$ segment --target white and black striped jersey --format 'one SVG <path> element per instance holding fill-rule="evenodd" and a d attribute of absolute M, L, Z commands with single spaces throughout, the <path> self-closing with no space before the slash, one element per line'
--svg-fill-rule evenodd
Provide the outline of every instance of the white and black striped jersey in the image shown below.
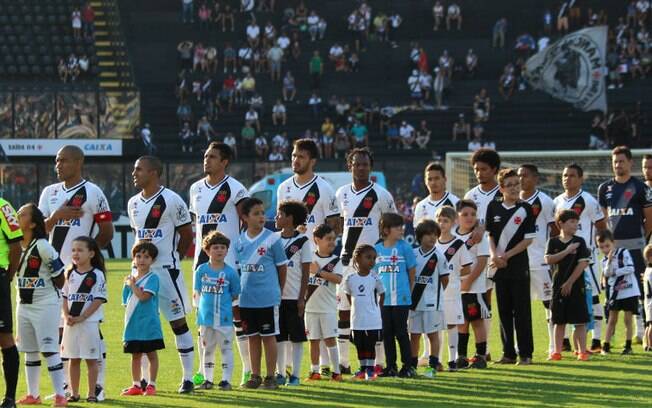
<path fill-rule="evenodd" d="M 637 281 L 637 277 L 635 271 L 635 265 L 629 250 L 622 248 L 616 248 L 610 260 L 605 256 L 602 260 L 602 271 L 607 277 L 607 286 L 608 300 L 617 300 L 640 296 L 640 289 Z"/>
<path fill-rule="evenodd" d="M 465 199 L 469 199 L 473 201 L 476 205 L 477 209 L 476 215 L 479 225 L 484 225 L 486 221 L 486 215 L 487 207 L 491 201 L 495 201 L 501 198 L 502 194 L 498 185 L 494 187 L 494 188 L 487 192 L 483 191 L 480 185 L 477 186 L 468 191 L 464 196 Z"/>
<path fill-rule="evenodd" d="M 291 237 L 287 238 L 283 237 L 280 232 L 277 233 L 281 240 L 285 253 L 288 260 L 286 278 L 281 297 L 282 299 L 297 300 L 299 297 L 302 274 L 302 264 L 306 263 L 309 264 L 312 262 L 313 254 L 311 243 L 307 235 L 297 232 Z"/>
<path fill-rule="evenodd" d="M 547 242 L 550 236 L 550 224 L 554 222 L 555 208 L 555 204 L 551 198 L 543 192 L 536 190 L 533 195 L 524 201 L 531 205 L 532 214 L 535 219 L 535 237 L 531 245 L 527 248 L 530 267 L 531 270 L 546 268 L 547 270 L 549 265 L 545 264 L 544 258 Z"/>
<path fill-rule="evenodd" d="M 327 218 L 340 215 L 340 209 L 333 189 L 329 183 L 322 176 L 315 175 L 312 180 L 301 186 L 296 182 L 295 177 L 291 177 L 280 184 L 277 190 L 277 202 L 280 203 L 287 200 L 291 200 L 303 202 L 307 206 L 309 213 L 306 224 L 306 235 L 312 241 L 313 231 L 316 226 L 325 222 Z"/>
<path fill-rule="evenodd" d="M 180 259 L 177 251 L 178 239 L 177 228 L 189 224 L 191 220 L 187 206 L 181 197 L 173 191 L 161 186 L 158 192 L 146 200 L 140 193 L 130 198 L 128 205 L 128 213 L 131 227 L 135 232 L 136 240 L 148 240 L 156 245 L 159 253 L 151 268 L 158 268 L 162 267 L 180 270 Z"/>
<path fill-rule="evenodd" d="M 460 234 L 459 229 L 455 231 L 454 235 L 465 243 L 466 248 L 470 255 L 473 261 L 470 267 L 471 269 L 475 268 L 479 257 L 490 257 L 489 240 L 487 233 L 484 234 L 481 241 L 477 243 L 472 243 L 471 237 L 472 231 L 466 234 Z M 461 293 L 485 293 L 487 289 L 486 267 L 474 281 L 468 291 L 464 291 Z M 462 280 L 467 279 L 467 277 L 462 277 Z"/>
<path fill-rule="evenodd" d="M 597 200 L 589 193 L 583 190 L 581 190 L 572 197 L 567 197 L 565 193 L 561 194 L 554 199 L 554 202 L 556 211 L 565 210 L 569 209 L 574 211 L 580 216 L 576 235 L 583 238 L 591 254 L 590 264 L 594 263 L 596 258 L 595 253 L 596 249 L 594 235 L 595 237 L 595 223 L 604 219 L 604 215 Z"/>
<path fill-rule="evenodd" d="M 413 250 L 416 260 L 416 267 L 415 284 L 412 290 L 412 302 L 411 309 L 418 311 L 432 310 L 437 311 L 443 310 L 443 288 L 440 281 L 441 277 L 449 275 L 448 265 L 446 259 L 438 249 L 434 246 L 430 251 L 424 252 L 420 247 Z"/>
<path fill-rule="evenodd" d="M 74 239 L 80 236 L 93 236 L 96 224 L 113 221 L 108 202 L 104 193 L 98 186 L 83 179 L 78 185 L 66 189 L 64 182 L 50 185 L 44 188 L 40 197 L 38 207 L 47 219 L 62 206 L 80 207 L 84 213 L 79 219 L 59 220 L 51 230 L 49 236 L 50 242 L 66 266 L 71 263 L 71 246 Z"/>
<path fill-rule="evenodd" d="M 535 224 L 530 205 L 523 201 L 519 201 L 508 208 L 503 202 L 492 201 L 487 207 L 486 222 L 486 229 L 494 243 L 497 251 L 503 253 L 508 251 L 525 239 L 535 239 Z M 497 270 L 492 278 L 495 280 L 506 279 L 504 280 L 525 279 L 529 276 L 529 262 L 527 250 L 520 252 L 507 260 L 507 267 Z"/>
<path fill-rule="evenodd" d="M 472 265 L 473 259 L 467 249 L 465 242 L 457 237 L 453 237 L 450 241 L 446 242 L 438 240 L 435 246 L 440 253 L 445 257 L 448 268 L 449 276 L 449 281 L 444 293 L 445 299 L 458 299 L 461 295 L 461 268 Z"/>
<path fill-rule="evenodd" d="M 92 304 L 94 300 L 100 299 L 105 304 L 107 300 L 107 292 L 105 276 L 101 270 L 95 268 L 88 272 L 84 273 L 80 273 L 74 268 L 67 272 L 66 277 L 66 281 L 63 288 L 63 297 L 65 302 L 67 302 L 68 311 L 71 316 L 79 316 Z M 103 320 L 103 306 L 100 306 L 93 314 L 85 320 L 89 322 L 98 322 Z"/>
<path fill-rule="evenodd" d="M 61 275 L 64 271 L 64 265 L 56 251 L 46 239 L 33 239 L 26 248 L 23 248 L 16 276 L 16 284 L 18 291 L 18 296 L 20 304 L 60 305 L 61 295 L 59 289 L 54 286 L 52 279 Z"/>
<path fill-rule="evenodd" d="M 344 266 L 348 266 L 355 247 L 362 244 L 374 245 L 379 240 L 379 223 L 382 213 L 397 212 L 393 197 L 386 189 L 375 183 L 371 182 L 368 186 L 358 191 L 354 190 L 353 184 L 344 185 L 337 190 L 336 195 L 341 211 L 341 215 L 343 219 L 343 235 L 342 239 L 343 245 L 341 257 Z"/>
<path fill-rule="evenodd" d="M 305 311 L 312 313 L 337 313 L 337 284 L 316 276 L 317 273 L 309 275 L 306 304 Z M 343 276 L 342 264 L 338 255 L 333 255 L 326 257 L 320 257 L 317 253 L 313 253 L 313 261 L 318 265 L 318 272 L 323 271 Z"/>
<path fill-rule="evenodd" d="M 419 222 L 425 219 L 434 220 L 437 209 L 443 206 L 450 206 L 454 208 L 459 200 L 457 196 L 447 191 L 446 191 L 441 199 L 437 201 L 432 201 L 429 196 L 417 203 L 414 210 L 413 224 L 415 229 Z"/>
<path fill-rule="evenodd" d="M 217 230 L 226 236 L 232 242 L 224 262 L 237 270 L 235 248 L 235 244 L 240 234 L 240 220 L 236 206 L 244 199 L 249 197 L 248 191 L 239 181 L 227 175 L 222 181 L 212 187 L 205 178 L 193 183 L 189 190 L 189 211 L 194 216 L 195 238 L 195 248 L 193 269 L 203 263 L 208 261 L 208 257 L 202 249 L 202 239 L 210 232 Z"/>

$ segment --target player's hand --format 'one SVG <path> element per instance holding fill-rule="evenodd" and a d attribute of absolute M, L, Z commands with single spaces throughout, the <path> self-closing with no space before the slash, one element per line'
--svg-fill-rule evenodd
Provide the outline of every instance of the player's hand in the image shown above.
<path fill-rule="evenodd" d="M 561 293 L 563 297 L 566 297 L 570 295 L 572 287 L 572 283 L 570 281 L 566 281 L 561 287 Z"/>
<path fill-rule="evenodd" d="M 73 326 L 76 322 L 74 317 L 70 315 L 66 315 L 65 318 L 66 324 L 69 326 Z"/>
<path fill-rule="evenodd" d="M 310 274 L 312 275 L 316 275 L 319 270 L 319 266 L 317 262 L 313 261 L 310 265 Z"/>
<path fill-rule="evenodd" d="M 470 238 L 471 242 L 469 243 L 474 244 L 480 242 L 481 242 L 484 234 L 484 229 L 477 226 L 476 227 L 473 231 Z"/>
<path fill-rule="evenodd" d="M 80 207 L 63 206 L 56 210 L 54 214 L 54 218 L 58 220 L 65 220 L 78 219 L 82 217 L 84 212 Z"/>
<path fill-rule="evenodd" d="M 580 244 L 577 242 L 570 244 L 566 249 L 567 253 L 570 254 L 574 254 L 578 248 Z"/>
<path fill-rule="evenodd" d="M 298 299 L 297 302 L 298 316 L 302 318 L 303 318 L 305 310 L 305 300 L 301 299 Z"/>
<path fill-rule="evenodd" d="M 470 279 L 466 278 L 468 279 L 463 279 L 461 282 L 460 290 L 463 292 L 466 292 L 470 290 L 471 284 Z"/>

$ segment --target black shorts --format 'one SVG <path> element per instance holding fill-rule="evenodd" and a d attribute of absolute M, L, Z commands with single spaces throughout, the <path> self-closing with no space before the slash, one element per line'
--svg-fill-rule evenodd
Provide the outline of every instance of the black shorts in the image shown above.
<path fill-rule="evenodd" d="M 608 309 L 611 311 L 625 311 L 631 312 L 634 314 L 638 314 L 639 298 L 635 296 L 634 297 L 630 297 L 623 299 L 618 299 L 608 303 Z"/>
<path fill-rule="evenodd" d="M 584 290 L 572 290 L 569 296 L 563 298 L 556 287 L 553 292 L 553 297 L 551 303 L 551 312 L 552 322 L 555 324 L 585 324 L 590 321 L 590 317 L 587 304 L 586 293 Z"/>
<path fill-rule="evenodd" d="M 383 337 L 382 334 L 382 330 L 352 330 L 351 335 L 351 339 L 355 346 L 360 360 L 365 359 L 375 359 L 375 347 L 376 343 L 382 341 Z"/>
<path fill-rule="evenodd" d="M 240 306 L 241 325 L 245 336 L 253 336 L 257 335 L 264 336 L 275 336 L 279 334 L 279 306 L 274 306 L 262 308 L 248 308 Z"/>
<path fill-rule="evenodd" d="M 13 319 L 11 295 L 11 285 L 8 278 L 8 274 L 6 270 L 0 268 L 0 333 L 13 333 Z"/>
<path fill-rule="evenodd" d="M 283 299 L 279 309 L 279 333 L 276 337 L 278 342 L 284 341 L 299 342 L 303 342 L 307 341 L 305 326 L 303 316 L 299 316 L 297 304 L 297 300 L 293 300 Z"/>
<path fill-rule="evenodd" d="M 164 349 L 165 347 L 163 339 L 157 339 L 155 340 L 141 340 L 127 341 L 123 343 L 123 349 L 124 353 L 134 354 L 135 353 L 149 353 L 155 351 Z"/>
<path fill-rule="evenodd" d="M 482 319 L 487 319 L 491 318 L 491 303 L 488 301 L 488 297 L 486 293 L 462 293 L 461 298 L 462 300 L 463 312 L 465 320 L 469 322 Z"/>

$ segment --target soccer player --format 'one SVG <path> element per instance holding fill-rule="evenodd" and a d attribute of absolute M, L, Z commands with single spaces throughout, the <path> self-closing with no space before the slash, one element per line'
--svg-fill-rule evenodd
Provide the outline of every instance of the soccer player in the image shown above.
<path fill-rule="evenodd" d="M 308 214 L 307 208 L 301 201 L 284 201 L 279 204 L 275 220 L 276 228 L 280 230 L 279 235 L 288 261 L 286 278 L 282 293 L 279 311 L 279 334 L 276 338 L 278 350 L 277 361 L 277 384 L 282 385 L 294 386 L 299 385 L 299 381 L 304 344 L 307 340 L 304 320 L 305 300 L 312 259 L 312 248 L 311 243 L 307 235 L 300 232 L 297 228 L 305 224 Z M 292 370 L 288 379 L 285 375 L 286 367 L 291 360 Z"/>
<path fill-rule="evenodd" d="M 633 332 L 632 317 L 638 310 L 640 293 L 635 264 L 629 250 L 616 247 L 613 235 L 608 229 L 599 232 L 595 239 L 603 255 L 602 264 L 603 276 L 606 281 L 607 293 L 608 325 L 602 349 L 602 353 L 611 353 L 610 341 L 615 332 L 615 327 L 618 320 L 619 311 L 624 311 L 624 321 L 626 329 L 626 337 L 625 346 L 622 352 L 623 355 L 632 354 L 632 342 Z"/>
<path fill-rule="evenodd" d="M 113 238 L 114 230 L 112 222 L 112 215 L 105 194 L 98 186 L 82 177 L 84 158 L 83 152 L 78 146 L 66 145 L 58 151 L 55 160 L 55 169 L 59 182 L 45 187 L 40 196 L 38 207 L 46 218 L 45 222 L 50 242 L 58 253 L 65 266 L 71 262 L 71 243 L 77 236 L 86 236 L 93 237 L 101 249 L 107 247 Z M 97 397 L 100 402 L 105 398 L 104 386 L 106 349 L 105 343 L 100 332 L 102 347 L 102 358 L 98 362 L 99 368 Z M 65 369 L 67 377 L 67 361 L 64 360 Z M 63 329 L 63 319 L 60 323 L 61 334 Z"/>
<path fill-rule="evenodd" d="M 352 183 L 344 185 L 337 190 L 336 195 L 339 206 L 343 223 L 342 249 L 341 258 L 344 269 L 344 275 L 355 272 L 350 264 L 354 249 L 359 245 L 373 245 L 379 240 L 379 221 L 382 214 L 396 211 L 393 197 L 386 189 L 371 181 L 369 177 L 373 166 L 373 156 L 370 150 L 366 148 L 353 148 L 347 156 L 347 166 L 352 175 Z M 343 374 L 350 374 L 349 356 L 350 332 L 350 305 L 346 296 L 341 293 L 338 297 L 339 326 L 338 346 Z M 383 343 L 379 341 L 376 350 L 377 361 L 381 362 L 384 352 Z M 376 364 L 376 370 L 378 375 L 382 368 L 380 364 Z"/>
<path fill-rule="evenodd" d="M 649 187 L 652 188 L 652 154 L 646 154 L 643 156 L 642 163 L 642 172 L 645 184 Z"/>
<path fill-rule="evenodd" d="M 125 326 L 123 336 L 123 352 L 131 354 L 132 385 L 121 393 L 125 396 L 144 395 L 151 396 L 156 395 L 156 382 L 159 366 L 157 350 L 165 349 L 159 314 L 158 297 L 160 285 L 158 275 L 152 272 L 151 267 L 158 255 L 158 248 L 150 242 L 144 241 L 137 241 L 132 248 L 132 258 L 136 270 L 136 274 L 130 273 L 125 279 L 122 294 L 122 303 L 126 307 Z M 148 383 L 144 391 L 141 387 L 142 372 L 141 361 L 144 353 L 147 357 L 149 365 Z"/>
<path fill-rule="evenodd" d="M 152 271 L 158 275 L 160 283 L 159 308 L 165 318 L 169 322 L 174 335 L 183 371 L 182 383 L 178 391 L 180 393 L 190 393 L 195 388 L 192 381 L 194 356 L 193 339 L 188 327 L 185 317 L 189 311 L 189 303 L 180 263 L 181 258 L 187 251 L 192 241 L 191 219 L 186 204 L 178 194 L 161 185 L 160 179 L 163 168 L 161 161 L 154 156 L 142 156 L 135 162 L 132 174 L 134 186 L 141 190 L 138 194 L 130 198 L 127 209 L 131 227 L 135 233 L 136 240 L 148 240 L 158 247 L 159 254 L 152 266 Z"/>
<path fill-rule="evenodd" d="M 202 249 L 200 244 L 209 233 L 215 230 L 219 231 L 227 237 L 231 243 L 235 243 L 240 235 L 240 208 L 244 199 L 250 197 L 247 189 L 237 180 L 226 173 L 233 158 L 233 151 L 227 144 L 216 142 L 211 142 L 204 153 L 203 168 L 205 177 L 192 184 L 189 191 L 189 210 L 194 221 L 196 243 L 193 264 L 194 271 L 200 264 L 208 262 L 208 255 Z M 239 308 L 236 301 L 233 312 L 236 338 L 243 368 L 243 383 L 247 380 L 251 370 L 249 363 L 248 341 L 242 330 L 239 314 Z M 193 378 L 193 382 L 198 385 L 204 382 L 203 367 L 203 344 L 198 337 L 199 371 Z M 235 245 L 231 245 L 225 259 L 225 263 L 237 271 Z"/>
<path fill-rule="evenodd" d="M 615 247 L 627 249 L 634 263 L 635 273 L 639 288 L 639 294 L 643 294 L 642 278 L 645 268 L 645 262 L 642 251 L 646 244 L 646 236 L 652 232 L 652 190 L 638 178 L 632 176 L 632 154 L 629 148 L 625 146 L 618 146 L 612 150 L 612 166 L 614 177 L 600 185 L 598 189 L 598 201 L 603 212 L 609 228 L 613 232 Z M 641 343 L 644 336 L 644 320 L 642 305 L 643 298 L 641 297 L 639 307 L 636 311 L 636 341 Z"/>
<path fill-rule="evenodd" d="M 482 369 L 486 368 L 487 339 L 486 330 L 486 323 L 483 321 L 491 318 L 491 305 L 488 301 L 486 293 L 487 289 L 486 266 L 490 254 L 488 238 L 485 233 L 482 240 L 476 243 L 471 238 L 473 230 L 477 223 L 477 207 L 473 201 L 464 199 L 457 203 L 458 226 L 454 232 L 455 236 L 463 241 L 468 252 L 473 260 L 469 274 L 462 279 L 460 288 L 461 292 L 464 317 L 464 323 L 458 326 L 459 334 L 457 368 L 464 368 L 468 367 Z M 467 354 L 469 335 L 469 325 L 474 329 L 476 353 L 469 365 Z"/>
<path fill-rule="evenodd" d="M 503 357 L 496 363 L 503 364 L 516 364 L 516 352 L 514 342 L 514 330 L 516 330 L 520 358 L 519 365 L 531 365 L 533 349 L 533 339 L 530 297 L 529 264 L 527 249 L 535 236 L 535 222 L 530 205 L 520 200 L 520 181 L 516 170 L 505 168 L 498 173 L 498 180 L 503 198 L 502 202 L 494 201 L 487 206 L 486 225 L 490 241 L 490 267 L 494 270 L 493 279 L 495 283 L 498 309 L 501 327 L 501 338 L 503 345 Z"/>
<path fill-rule="evenodd" d="M 445 190 L 447 180 L 444 167 L 438 163 L 432 162 L 425 167 L 424 176 L 426 186 L 429 192 L 429 196 L 417 203 L 414 210 L 413 224 L 415 228 L 422 220 L 427 219 L 434 220 L 435 216 L 435 211 L 442 206 L 448 206 L 455 207 L 460 198 Z"/>
<path fill-rule="evenodd" d="M 31 405 L 41 403 L 39 388 L 41 363 L 40 352 L 45 359 L 55 392 L 54 406 L 66 406 L 67 402 L 65 397 L 63 365 L 59 351 L 58 343 L 53 341 L 59 336 L 58 330 L 61 302 L 60 290 L 65 282 L 64 266 L 57 253 L 47 240 L 44 216 L 35 204 L 30 203 L 21 207 L 18 212 L 18 222 L 23 233 L 21 261 L 17 273 L 17 285 L 19 301 L 17 305 L 17 345 L 20 351 L 25 353 L 25 368 L 28 392 L 18 403 Z"/>
<path fill-rule="evenodd" d="M 2 363 L 5 386 L 5 396 L 0 404 L 0 408 L 15 408 L 15 398 L 19 367 L 19 356 L 13 335 L 13 319 L 10 283 L 17 270 L 21 255 L 21 249 L 20 242 L 23 235 L 20 228 L 17 215 L 10 203 L 0 197 L 0 309 L 0 347 L 2 351 Z"/>
<path fill-rule="evenodd" d="M 568 209 L 575 211 L 580 217 L 576 234 L 584 240 L 591 253 L 591 258 L 585 276 L 588 288 L 592 297 L 592 309 L 590 313 L 593 317 L 593 325 L 592 342 L 590 352 L 599 352 L 602 329 L 602 322 L 604 315 L 604 310 L 599 298 L 601 290 L 598 269 L 594 266 L 595 258 L 595 237 L 596 231 L 600 231 L 606 228 L 606 221 L 598 203 L 594 197 L 582 189 L 583 177 L 583 169 L 578 165 L 574 163 L 568 165 L 563 169 L 562 178 L 562 185 L 565 191 L 554 199 L 556 212 Z M 564 340 L 564 351 L 570 350 L 570 342 Z"/>
<path fill-rule="evenodd" d="M 428 338 L 430 351 L 428 365 L 425 371 L 425 375 L 431 378 L 435 376 L 439 362 L 439 332 L 445 329 L 445 320 L 441 295 L 448 284 L 449 274 L 446 259 L 437 249 L 435 245 L 440 234 L 440 228 L 434 220 L 423 220 L 416 227 L 415 234 L 419 247 L 414 249 L 416 261 L 416 269 L 415 284 L 411 292 L 412 303 L 409 315 L 409 329 L 411 340 L 413 367 L 418 363 L 419 340 L 424 333 Z"/>
<path fill-rule="evenodd" d="M 455 209 L 449 206 L 445 206 L 438 209 L 435 216 L 441 232 L 436 243 L 437 250 L 444 255 L 448 266 L 449 278 L 448 284 L 444 292 L 444 312 L 447 329 L 449 354 L 448 365 L 449 371 L 453 372 L 457 371 L 457 362 L 458 356 L 457 349 L 459 341 L 458 334 L 458 325 L 464 324 L 464 317 L 461 290 L 461 279 L 469 274 L 473 260 L 467 249 L 465 242 L 454 235 L 453 230 L 457 220 L 457 215 Z M 443 351 L 440 347 L 440 361 L 443 356 Z"/>
<path fill-rule="evenodd" d="M 527 247 L 530 273 L 530 284 L 531 300 L 542 300 L 545 310 L 549 341 L 549 354 L 554 349 L 554 330 L 550 312 L 550 301 L 552 297 L 552 280 L 549 266 L 544 262 L 544 255 L 547 242 L 551 235 L 555 236 L 559 234 L 554 220 L 555 210 L 555 205 L 552 199 L 546 194 L 538 189 L 539 175 L 538 168 L 532 164 L 522 164 L 518 170 L 521 187 L 520 198 L 531 206 L 532 214 L 535 219 L 535 237 L 531 245 Z"/>
<path fill-rule="evenodd" d="M 213 384 L 216 346 L 219 346 L 222 362 L 222 378 L 217 387 L 224 392 L 233 389 L 230 383 L 234 365 L 232 343 L 234 329 L 232 323 L 232 304 L 240 295 L 240 276 L 232 267 L 224 262 L 230 247 L 230 240 L 223 234 L 217 231 L 212 231 L 205 236 L 201 245 L 204 251 L 208 253 L 209 261 L 198 266 L 195 271 L 194 292 L 198 300 L 197 324 L 200 328 L 200 339 L 204 344 L 202 360 L 204 364 L 203 371 L 206 378 L 198 388 L 203 389 L 213 389 Z"/>
<path fill-rule="evenodd" d="M 340 372 L 339 359 L 336 340 L 338 331 L 337 324 L 337 314 L 336 285 L 342 283 L 342 265 L 338 256 L 334 253 L 336 245 L 336 233 L 328 224 L 322 224 L 315 227 L 313 237 L 316 248 L 311 266 L 305 305 L 305 324 L 307 337 L 310 341 L 311 363 L 311 373 L 307 380 L 317 380 L 321 379 L 319 368 L 320 343 L 322 339 L 326 348 L 332 368 L 332 373 L 331 377 L 333 381 L 342 381 L 342 376 Z"/>
<path fill-rule="evenodd" d="M 416 376 L 416 366 L 412 367 L 412 358 L 407 323 L 411 302 L 411 289 L 414 285 L 416 269 L 416 260 L 411 247 L 403 238 L 405 221 L 401 215 L 394 213 L 384 213 L 381 217 L 379 225 L 381 241 L 374 246 L 377 254 L 376 263 L 373 269 L 379 276 L 384 288 L 385 296 L 381 311 L 383 326 L 383 340 L 387 364 L 381 376 L 388 377 L 400 377 L 411 378 Z M 399 372 L 396 363 L 396 341 L 400 347 L 402 367 Z"/>
<path fill-rule="evenodd" d="M 584 271 L 588 265 L 590 253 L 583 239 L 575 235 L 579 221 L 579 215 L 571 210 L 563 210 L 557 214 L 556 221 L 561 232 L 559 236 L 552 238 L 548 240 L 544 257 L 546 263 L 553 266 L 554 273 L 553 292 L 550 304 L 551 319 L 554 324 L 554 348 L 549 354 L 548 360 L 557 361 L 561 359 L 566 324 L 575 324 L 575 330 L 574 340 L 578 360 L 585 361 L 589 359 L 589 354 L 586 349 L 586 325 L 590 319 L 585 291 L 586 285 L 583 277 Z"/>
<path fill-rule="evenodd" d="M 278 385 L 274 376 L 277 356 L 276 337 L 279 333 L 279 306 L 281 302 L 281 294 L 285 284 L 287 268 L 287 260 L 280 237 L 265 227 L 265 212 L 263 202 L 256 198 L 248 198 L 242 205 L 242 216 L 248 227 L 239 237 L 236 250 L 241 274 L 241 286 L 240 309 L 243 328 L 249 340 L 249 344 L 252 373 L 249 380 L 244 384 L 244 388 L 255 389 L 261 386 L 265 389 L 277 389 Z M 267 377 L 263 381 L 261 374 L 261 358 L 264 346 Z"/>
<path fill-rule="evenodd" d="M 79 402 L 80 368 L 81 359 L 86 360 L 88 372 L 88 389 L 87 402 L 98 402 L 95 392 L 98 373 L 97 361 L 101 358 L 100 336 L 99 325 L 103 318 L 103 304 L 107 302 L 107 294 L 104 259 L 97 243 L 91 238 L 82 236 L 74 239 L 71 244 L 72 260 L 71 268 L 66 271 L 66 281 L 63 288 L 63 313 L 65 321 L 62 343 L 62 356 L 70 360 L 69 366 L 70 392 L 67 402 Z"/>

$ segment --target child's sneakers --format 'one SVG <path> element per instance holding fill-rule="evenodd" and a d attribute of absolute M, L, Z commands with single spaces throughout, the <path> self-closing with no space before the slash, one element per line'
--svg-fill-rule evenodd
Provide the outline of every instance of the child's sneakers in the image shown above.
<path fill-rule="evenodd" d="M 291 375 L 290 375 L 285 385 L 288 386 L 298 386 L 300 385 L 300 381 L 298 377 Z"/>
<path fill-rule="evenodd" d="M 580 352 L 579 354 L 578 352 L 577 359 L 579 361 L 588 361 L 590 357 L 590 353 L 586 352 Z"/>
<path fill-rule="evenodd" d="M 244 383 L 243 387 L 249 389 L 256 389 L 260 387 L 263 382 L 262 377 L 258 375 L 254 375 L 250 373 L 249 375 L 249 379 Z"/>
<path fill-rule="evenodd" d="M 260 384 L 260 388 L 268 390 L 274 390 L 278 389 L 278 385 L 277 380 L 274 376 L 266 376 L 261 385 Z"/>
<path fill-rule="evenodd" d="M 212 389 L 214 385 L 213 382 L 206 380 L 203 383 L 195 387 L 195 389 L 200 390 L 208 390 Z"/>
<path fill-rule="evenodd" d="M 366 371 L 361 369 L 362 370 L 360 370 L 354 374 L 353 379 L 355 380 L 364 381 L 366 378 Z"/>
<path fill-rule="evenodd" d="M 381 366 L 377 365 L 373 368 L 368 368 L 366 374 L 366 380 L 368 381 L 372 381 L 378 378 L 378 368 Z M 381 371 L 382 373 L 382 368 Z"/>
<path fill-rule="evenodd" d="M 331 376 L 331 380 L 336 382 L 340 382 L 343 381 L 343 377 L 341 373 L 335 373 L 333 372 Z"/>
<path fill-rule="evenodd" d="M 465 369 L 469 367 L 469 362 L 467 358 L 465 357 L 458 357 L 458 358 L 456 361 L 456 365 L 457 369 Z"/>
<path fill-rule="evenodd" d="M 384 368 L 380 365 L 375 365 L 373 368 L 375 376 L 375 377 L 379 376 L 384 372 Z"/>
<path fill-rule="evenodd" d="M 321 380 L 321 374 L 318 372 L 311 372 L 307 379 L 307 381 L 317 381 Z"/>
<path fill-rule="evenodd" d="M 331 377 L 332 373 L 330 367 L 328 366 L 324 366 L 322 367 L 321 368 L 321 375 L 327 378 L 330 377 Z"/>
<path fill-rule="evenodd" d="M 610 347 L 610 343 L 605 342 L 602 346 L 601 354 L 606 355 L 610 353 L 611 352 Z"/>
<path fill-rule="evenodd" d="M 250 371 L 245 371 L 247 372 L 243 372 L 240 386 L 242 387 L 246 387 L 246 384 L 250 381 L 252 374 Z"/>
<path fill-rule="evenodd" d="M 122 397 L 123 396 L 136 396 L 143 395 L 143 391 L 139 386 L 133 385 L 121 392 Z"/>
<path fill-rule="evenodd" d="M 625 347 L 621 353 L 621 355 L 632 355 L 633 353 L 633 349 L 630 347 Z"/>
<path fill-rule="evenodd" d="M 276 379 L 277 385 L 282 386 L 286 384 L 286 377 L 279 373 L 276 374 Z"/>
<path fill-rule="evenodd" d="M 145 389 L 144 394 L 146 396 L 155 396 L 156 394 L 156 389 L 154 385 L 150 384 L 148 384 Z"/>
<path fill-rule="evenodd" d="M 218 383 L 218 389 L 222 391 L 228 391 L 232 390 L 232 386 L 231 385 L 228 381 L 223 380 Z"/>
<path fill-rule="evenodd" d="M 547 360 L 550 361 L 558 361 L 562 360 L 562 356 L 561 353 L 557 353 L 553 352 L 552 354 L 551 352 Z"/>
<path fill-rule="evenodd" d="M 436 368 L 430 367 L 432 366 L 427 366 L 424 371 L 424 373 L 423 375 L 428 378 L 433 378 L 436 376 L 436 372 L 437 372 Z"/>
<path fill-rule="evenodd" d="M 591 353 L 596 354 L 600 353 L 602 350 L 601 343 L 600 345 L 600 340 L 594 339 L 593 338 L 591 346 L 589 350 Z"/>
<path fill-rule="evenodd" d="M 352 373 L 351 367 L 350 366 L 346 367 L 341 364 L 340 363 L 339 369 L 340 367 L 340 373 L 344 375 L 351 375 Z"/>
<path fill-rule="evenodd" d="M 16 401 L 17 404 L 22 405 L 40 405 L 42 402 L 39 396 L 35 397 L 29 394 Z"/>
<path fill-rule="evenodd" d="M 63 395 L 55 395 L 54 398 L 53 407 L 66 407 L 68 406 L 68 402 L 66 397 Z"/>

